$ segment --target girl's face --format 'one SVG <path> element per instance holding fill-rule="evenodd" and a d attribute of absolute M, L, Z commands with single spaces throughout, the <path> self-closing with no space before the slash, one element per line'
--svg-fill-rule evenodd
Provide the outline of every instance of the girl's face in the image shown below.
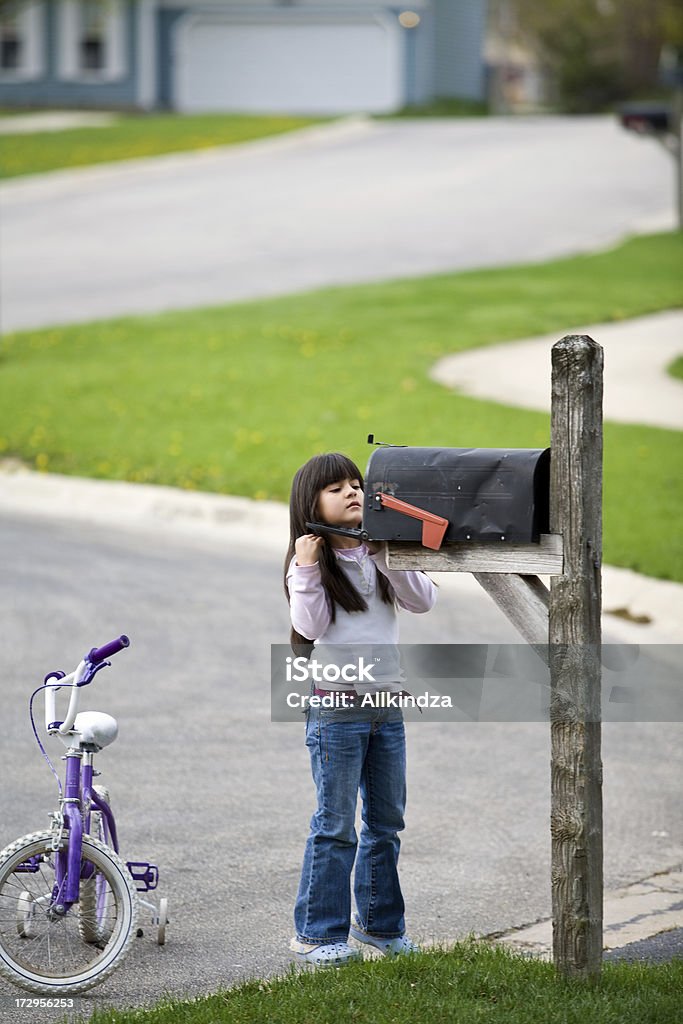
<path fill-rule="evenodd" d="M 326 524 L 354 528 L 360 526 L 362 520 L 363 504 L 363 497 L 362 482 L 357 479 L 343 479 L 322 489 L 318 495 L 317 508 L 317 513 L 320 519 Z"/>

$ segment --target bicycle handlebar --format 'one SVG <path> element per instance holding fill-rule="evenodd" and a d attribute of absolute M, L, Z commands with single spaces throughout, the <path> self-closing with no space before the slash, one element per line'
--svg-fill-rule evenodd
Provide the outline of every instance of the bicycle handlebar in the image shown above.
<path fill-rule="evenodd" d="M 45 681 L 45 725 L 48 732 L 63 735 L 71 731 L 77 713 L 79 697 L 79 687 L 88 683 L 94 674 L 93 668 L 131 644 L 127 635 L 122 635 L 99 648 L 92 648 L 73 672 L 66 676 L 56 673 L 48 675 Z M 56 696 L 58 688 L 71 686 L 71 693 L 66 717 L 63 722 L 56 721 Z M 53 677 L 56 681 L 51 685 L 50 681 Z"/>
<path fill-rule="evenodd" d="M 93 648 L 87 656 L 87 660 L 92 664 L 97 664 L 112 656 L 130 645 L 130 640 L 126 635 L 122 635 L 99 648 Z"/>
<path fill-rule="evenodd" d="M 67 714 L 65 720 L 57 727 L 60 734 L 66 734 L 72 729 L 78 709 L 79 692 L 78 688 L 85 677 L 88 669 L 88 663 L 84 658 L 75 671 L 67 679 L 71 678 L 71 692 Z M 56 695 L 56 690 L 51 691 Z"/>

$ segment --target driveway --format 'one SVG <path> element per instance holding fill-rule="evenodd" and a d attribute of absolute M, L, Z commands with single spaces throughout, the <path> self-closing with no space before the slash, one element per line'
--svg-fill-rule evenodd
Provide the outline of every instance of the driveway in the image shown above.
<path fill-rule="evenodd" d="M 353 121 L 239 146 L 14 180 L 0 187 L 0 300 L 3 331 L 121 315 L 214 304 L 338 284 L 547 259 L 608 246 L 629 233 L 674 227 L 672 158 L 658 146 L 627 133 L 610 117 L 531 117 L 408 121 Z"/>

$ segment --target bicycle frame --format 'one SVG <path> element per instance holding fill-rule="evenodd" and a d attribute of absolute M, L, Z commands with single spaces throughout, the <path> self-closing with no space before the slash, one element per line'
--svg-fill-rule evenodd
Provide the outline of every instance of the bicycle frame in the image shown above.
<path fill-rule="evenodd" d="M 55 869 L 56 883 L 52 901 L 53 907 L 60 908 L 59 913 L 65 913 L 74 903 L 78 902 L 81 877 L 81 851 L 83 834 L 89 832 L 91 812 L 93 806 L 104 815 L 110 844 L 117 854 L 119 850 L 115 819 L 110 806 L 93 790 L 93 754 L 69 747 L 66 756 L 66 779 L 61 811 L 64 823 L 69 830 L 69 842 L 66 850 L 57 851 Z M 82 808 L 86 808 L 85 819 L 82 814 Z"/>

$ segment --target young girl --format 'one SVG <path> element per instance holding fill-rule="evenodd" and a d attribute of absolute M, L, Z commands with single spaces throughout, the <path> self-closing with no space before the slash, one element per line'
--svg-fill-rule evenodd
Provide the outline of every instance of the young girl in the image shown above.
<path fill-rule="evenodd" d="M 360 956 L 347 942 L 349 935 L 391 956 L 419 949 L 405 934 L 404 905 L 397 869 L 405 802 L 405 741 L 402 711 L 394 707 L 361 707 L 361 694 L 381 690 L 394 693 L 402 691 L 399 663 L 390 657 L 381 660 L 373 682 L 322 683 L 316 694 L 329 697 L 334 691 L 336 706 L 331 710 L 308 709 L 306 733 L 318 803 L 306 845 L 294 919 L 296 935 L 289 946 L 297 959 L 316 966 L 343 963 Z M 436 588 L 423 572 L 389 570 L 385 562 L 384 545 L 339 535 L 316 536 L 305 525 L 309 520 L 347 528 L 361 525 L 363 505 L 362 474 L 349 458 L 337 453 L 314 456 L 295 475 L 290 498 L 290 543 L 285 564 L 285 589 L 290 603 L 293 647 L 316 645 L 313 651 L 339 651 L 343 644 L 354 654 L 361 645 L 380 645 L 379 650 L 394 650 L 398 640 L 397 606 L 421 614 L 434 605 Z M 354 825 L 358 791 L 362 799 L 362 827 L 359 843 Z M 354 891 L 356 914 L 351 915 L 351 876 L 355 860 Z"/>

